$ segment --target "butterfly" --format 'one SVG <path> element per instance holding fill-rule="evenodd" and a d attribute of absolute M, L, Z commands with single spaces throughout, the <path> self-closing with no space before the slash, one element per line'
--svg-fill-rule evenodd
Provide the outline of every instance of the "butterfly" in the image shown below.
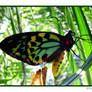
<path fill-rule="evenodd" d="M 53 62 L 52 65 L 52 72 L 55 77 L 58 76 L 60 70 L 59 68 L 62 63 L 63 58 L 64 60 L 65 51 L 70 51 L 70 50 L 73 46 L 75 43 L 74 37 L 75 33 L 71 31 L 70 31 L 64 36 L 63 36 L 59 34 L 51 32 L 29 32 L 16 34 L 8 37 L 3 40 L 0 44 L 0 48 L 9 55 L 17 59 L 22 61 L 23 62 L 28 64 L 31 65 L 35 66 L 41 64 L 45 62 L 48 63 Z"/>

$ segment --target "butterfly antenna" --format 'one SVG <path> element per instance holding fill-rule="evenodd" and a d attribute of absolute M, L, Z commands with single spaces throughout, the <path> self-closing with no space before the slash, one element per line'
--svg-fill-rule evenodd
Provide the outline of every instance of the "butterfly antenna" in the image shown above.
<path fill-rule="evenodd" d="M 80 35 L 80 37 L 85 36 L 90 36 L 86 34 L 84 35 Z"/>
<path fill-rule="evenodd" d="M 86 39 L 79 37 L 74 37 L 78 40 L 77 41 L 81 39 L 81 40 L 86 41 L 89 43 L 92 43 L 92 41 L 89 40 L 91 39 Z"/>
<path fill-rule="evenodd" d="M 71 49 L 71 50 L 73 53 L 75 55 L 83 61 L 87 62 L 85 61 L 87 60 L 84 60 L 81 58 Z"/>
<path fill-rule="evenodd" d="M 79 47 L 75 42 L 76 47 L 83 52 L 84 51 L 80 48 Z"/>
<path fill-rule="evenodd" d="M 54 18 L 59 21 L 60 20 L 56 17 L 51 16 L 50 18 Z"/>

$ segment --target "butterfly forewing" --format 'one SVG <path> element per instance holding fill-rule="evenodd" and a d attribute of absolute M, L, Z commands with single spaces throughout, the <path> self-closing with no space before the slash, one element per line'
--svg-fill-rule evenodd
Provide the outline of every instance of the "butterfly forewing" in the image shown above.
<path fill-rule="evenodd" d="M 48 32 L 30 32 L 26 33 L 22 33 L 18 34 L 8 37 L 4 40 L 1 42 L 0 47 L 1 49 L 11 56 L 16 58 L 22 61 L 31 65 L 36 65 L 40 64 L 45 61 L 46 62 L 50 62 L 51 60 L 52 59 L 47 59 L 51 56 L 59 49 L 60 49 L 60 38 L 63 37 L 59 35 L 54 33 Z"/>

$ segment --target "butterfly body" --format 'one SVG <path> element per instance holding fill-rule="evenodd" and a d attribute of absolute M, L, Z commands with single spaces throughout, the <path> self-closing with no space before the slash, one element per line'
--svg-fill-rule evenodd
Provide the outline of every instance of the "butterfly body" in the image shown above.
<path fill-rule="evenodd" d="M 0 48 L 9 55 L 15 58 L 24 62 L 25 63 L 32 65 L 38 65 L 44 62 L 47 62 L 48 63 L 52 61 L 56 62 L 56 60 L 59 60 L 57 59 L 61 57 L 58 55 L 62 55 L 61 53 L 65 51 L 65 50 L 68 51 L 70 50 L 75 42 L 76 41 L 74 41 L 72 36 L 73 36 L 71 31 L 70 31 L 64 36 L 62 36 L 58 34 L 51 32 L 30 32 L 17 34 L 10 36 L 3 40 L 0 44 Z"/>

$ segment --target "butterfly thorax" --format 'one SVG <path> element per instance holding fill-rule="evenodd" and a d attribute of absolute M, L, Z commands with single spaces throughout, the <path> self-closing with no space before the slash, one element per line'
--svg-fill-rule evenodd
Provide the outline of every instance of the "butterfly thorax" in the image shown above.
<path fill-rule="evenodd" d="M 64 49 L 68 51 L 70 51 L 70 50 L 73 46 L 75 42 L 73 38 L 74 34 L 73 32 L 69 31 L 68 34 L 65 35 L 64 45 Z"/>

